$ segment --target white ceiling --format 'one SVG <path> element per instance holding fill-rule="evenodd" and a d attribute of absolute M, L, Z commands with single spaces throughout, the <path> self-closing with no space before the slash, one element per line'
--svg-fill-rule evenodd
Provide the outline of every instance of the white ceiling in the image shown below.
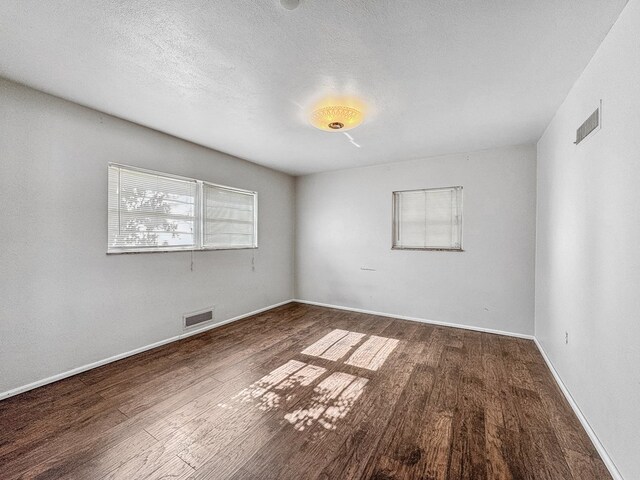
<path fill-rule="evenodd" d="M 403 160 L 440 154 L 535 142 L 625 5 L 626 0 L 304 0 L 295 11 L 284 10 L 277 0 L 109 0 L 0 0 L 0 75 L 53 94 L 138 123 L 228 153 L 290 173 L 297 174 Z M 365 124 L 349 132 L 359 149 L 342 133 L 318 131 L 308 125 L 308 110 L 325 95 L 353 95 L 363 100 L 369 106 Z"/>

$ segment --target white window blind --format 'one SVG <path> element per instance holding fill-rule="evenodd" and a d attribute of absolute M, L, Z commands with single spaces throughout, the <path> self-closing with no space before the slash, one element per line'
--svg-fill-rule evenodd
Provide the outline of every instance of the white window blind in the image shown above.
<path fill-rule="evenodd" d="M 442 188 L 394 192 L 393 248 L 402 249 L 427 249 L 462 250 L 462 187 Z"/>
<path fill-rule="evenodd" d="M 210 249 L 257 248 L 257 220 L 256 213 L 257 193 L 215 185 L 192 179 L 118 165 L 109 164 L 108 231 L 108 253 Z"/>
<path fill-rule="evenodd" d="M 204 223 L 203 234 L 203 243 L 205 247 L 214 248 L 251 248 L 256 246 L 256 231 L 255 227 L 256 201 L 255 193 L 203 183 L 203 219 Z"/>

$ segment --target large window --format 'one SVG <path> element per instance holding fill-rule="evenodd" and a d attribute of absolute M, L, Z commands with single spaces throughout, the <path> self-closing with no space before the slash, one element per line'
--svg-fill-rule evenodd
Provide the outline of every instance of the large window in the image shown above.
<path fill-rule="evenodd" d="M 449 250 L 462 251 L 462 187 L 453 187 L 393 192 L 393 249 L 401 249 Z"/>
<path fill-rule="evenodd" d="M 198 180 L 114 164 L 109 164 L 108 230 L 108 253 L 187 250 L 257 248 L 257 194 L 254 192 L 217 185 Z"/>

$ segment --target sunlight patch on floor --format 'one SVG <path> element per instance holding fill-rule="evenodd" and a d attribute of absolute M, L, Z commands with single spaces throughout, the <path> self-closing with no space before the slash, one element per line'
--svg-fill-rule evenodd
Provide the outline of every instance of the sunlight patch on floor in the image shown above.
<path fill-rule="evenodd" d="M 389 338 L 376 336 L 372 336 L 357 349 L 345 363 L 349 365 L 376 371 L 383 365 L 387 358 L 396 347 L 400 340 Z"/>
<path fill-rule="evenodd" d="M 296 430 L 302 431 L 311 426 L 316 421 L 325 428 L 331 430 L 335 429 L 337 421 L 345 417 L 349 412 L 355 402 L 362 393 L 368 380 L 364 378 L 341 372 L 335 372 L 321 382 L 314 388 L 314 392 L 309 405 L 304 408 L 296 409 L 283 417 L 292 424 Z"/>
<path fill-rule="evenodd" d="M 328 349 L 318 356 L 321 358 L 329 360 L 336 361 L 348 354 L 351 349 L 361 341 L 365 334 L 353 332 L 348 332 L 347 335 L 340 339 L 331 346 Z"/>
<path fill-rule="evenodd" d="M 366 334 L 339 329 L 335 329 L 302 351 L 301 353 L 307 355 L 334 361 L 338 361 L 348 354 L 354 346 L 359 344 Z M 345 364 L 374 371 L 377 371 L 385 362 L 387 358 L 397 346 L 400 341 L 396 339 L 372 335 L 368 339 L 357 348 L 345 363 Z"/>
<path fill-rule="evenodd" d="M 219 403 L 219 407 L 237 410 L 240 404 L 253 403 L 259 410 L 268 411 L 279 408 L 283 395 L 287 395 L 287 399 L 291 399 L 291 394 L 298 386 L 307 386 L 327 371 L 323 368 L 297 361 L 291 360 L 245 388 L 232 397 L 228 403 Z"/>
<path fill-rule="evenodd" d="M 338 422 L 347 415 L 363 392 L 369 380 L 357 374 L 335 371 L 322 378 L 327 372 L 327 368 L 295 360 L 290 360 L 240 391 L 224 403 L 217 404 L 219 407 L 236 411 L 248 407 L 267 412 L 279 409 L 285 410 L 284 419 L 300 432 L 317 424 L 327 430 L 334 430 Z M 396 339 L 338 329 L 334 329 L 303 350 L 302 354 L 336 362 L 336 367 L 347 365 L 372 371 L 378 371 L 400 342 Z M 312 386 L 316 381 L 320 382 L 312 390 L 304 389 Z"/>

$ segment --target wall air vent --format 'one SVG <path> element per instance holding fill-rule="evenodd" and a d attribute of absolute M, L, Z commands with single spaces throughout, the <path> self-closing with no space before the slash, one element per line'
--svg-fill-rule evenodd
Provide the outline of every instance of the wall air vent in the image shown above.
<path fill-rule="evenodd" d="M 183 315 L 184 329 L 189 328 L 213 320 L 214 316 L 213 313 L 215 308 L 211 307 L 204 310 Z"/>
<path fill-rule="evenodd" d="M 601 125 L 601 118 L 602 102 L 600 102 L 600 106 L 592 113 L 576 131 L 576 140 L 574 144 L 578 145 L 593 133 L 600 129 Z"/>

